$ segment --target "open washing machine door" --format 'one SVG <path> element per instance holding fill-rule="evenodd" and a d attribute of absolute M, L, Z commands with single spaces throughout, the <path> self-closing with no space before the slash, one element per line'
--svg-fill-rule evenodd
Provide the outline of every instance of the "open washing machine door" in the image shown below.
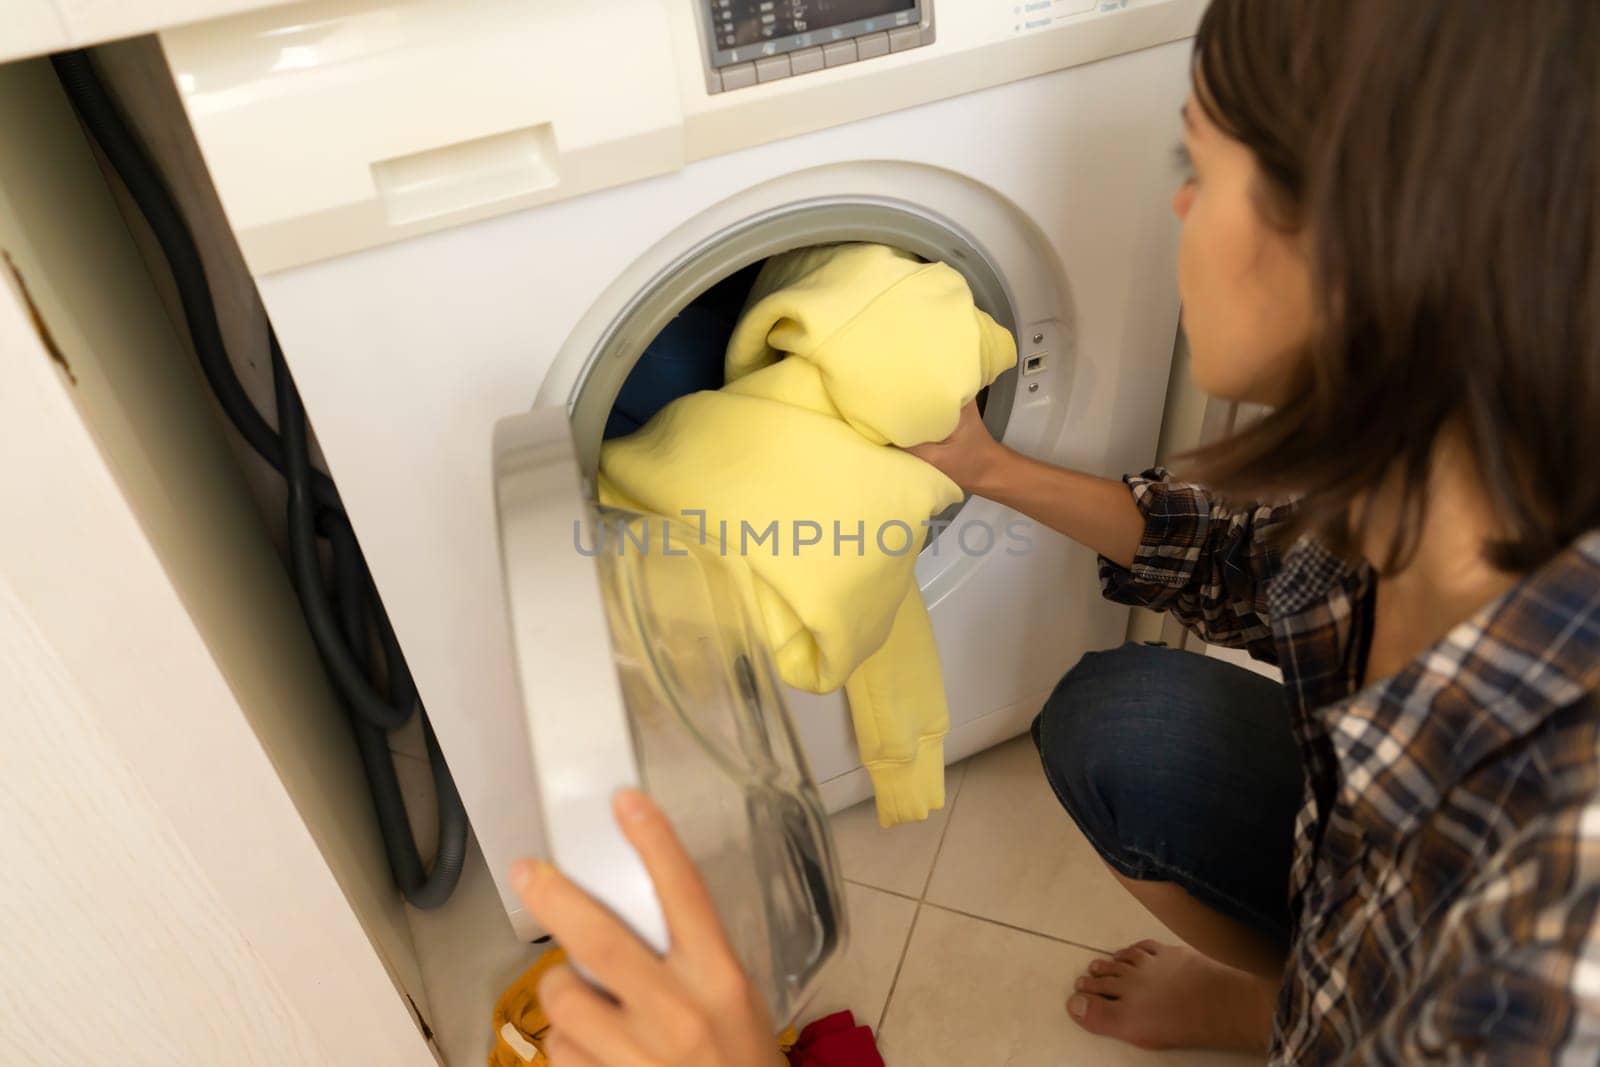
<path fill-rule="evenodd" d="M 550 859 L 661 952 L 669 935 L 649 877 L 611 816 L 611 795 L 624 785 L 644 788 L 668 814 L 708 884 L 731 942 L 781 1024 L 798 1011 L 846 937 L 842 892 L 826 817 L 791 724 L 789 712 L 759 624 L 746 570 L 724 561 L 693 525 L 596 505 L 583 484 L 567 413 L 559 407 L 538 407 L 496 425 L 493 456 L 501 557 L 516 661 Z"/>

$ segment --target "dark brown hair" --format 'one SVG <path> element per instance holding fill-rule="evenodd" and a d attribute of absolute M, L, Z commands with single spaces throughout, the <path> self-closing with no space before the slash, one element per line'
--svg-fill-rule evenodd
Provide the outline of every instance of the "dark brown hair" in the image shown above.
<path fill-rule="evenodd" d="M 1383 567 L 1401 566 L 1414 553 L 1426 502 L 1428 473 L 1440 432 L 1457 428 L 1468 446 L 1507 536 L 1485 546 L 1488 559 L 1507 570 L 1530 570 L 1600 522 L 1600 43 L 1600 0 L 1215 0 L 1201 22 L 1194 59 L 1196 97 L 1216 126 L 1251 149 L 1261 168 L 1260 207 L 1268 223 L 1305 234 L 1318 299 L 1317 322 L 1291 399 L 1255 425 L 1190 457 L 1196 475 L 1226 495 L 1259 499 L 1298 496 L 1303 523 L 1346 552 L 1362 532 L 1351 505 L 1393 477 L 1403 497 L 1401 526 Z"/>

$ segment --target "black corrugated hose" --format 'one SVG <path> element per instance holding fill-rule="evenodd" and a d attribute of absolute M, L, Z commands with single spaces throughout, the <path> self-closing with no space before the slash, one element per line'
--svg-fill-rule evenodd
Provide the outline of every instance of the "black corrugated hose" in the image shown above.
<path fill-rule="evenodd" d="M 203 371 L 225 413 L 251 447 L 284 476 L 288 487 L 288 538 L 292 575 L 315 646 L 348 712 L 373 798 L 391 872 L 407 901 L 418 908 L 436 908 L 449 898 L 459 879 L 465 856 L 468 825 L 465 809 L 419 701 L 413 681 L 332 480 L 310 466 L 308 433 L 304 409 L 274 334 L 268 326 L 278 421 L 276 432 L 252 405 L 229 362 L 201 261 L 189 229 L 139 141 L 118 112 L 84 50 L 54 54 L 50 60 L 73 106 L 121 179 L 158 241 L 177 287 L 187 325 Z M 421 714 L 425 744 L 436 787 L 439 841 L 431 870 L 425 869 L 412 834 L 388 743 L 388 732 L 405 724 L 413 713 Z M 325 587 L 317 544 L 319 536 L 329 541 L 333 560 L 332 593 Z M 374 634 L 382 663 L 374 663 Z"/>

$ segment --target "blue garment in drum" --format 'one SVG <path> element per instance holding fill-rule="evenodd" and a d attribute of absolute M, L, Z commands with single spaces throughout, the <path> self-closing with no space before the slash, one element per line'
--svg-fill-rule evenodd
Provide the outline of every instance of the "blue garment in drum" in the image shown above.
<path fill-rule="evenodd" d="M 759 261 L 720 281 L 689 304 L 652 340 L 623 384 L 603 432 L 606 439 L 627 435 L 641 428 L 654 414 L 673 400 L 693 392 L 718 389 L 725 384 L 724 359 L 728 343 L 760 266 Z"/>
<path fill-rule="evenodd" d="M 624 383 L 606 424 L 604 435 L 607 439 L 632 433 L 642 427 L 654 414 L 671 401 L 689 393 L 720 388 L 724 382 L 723 366 L 725 346 L 733 328 L 714 311 L 691 304 L 671 321 L 650 344 Z"/>

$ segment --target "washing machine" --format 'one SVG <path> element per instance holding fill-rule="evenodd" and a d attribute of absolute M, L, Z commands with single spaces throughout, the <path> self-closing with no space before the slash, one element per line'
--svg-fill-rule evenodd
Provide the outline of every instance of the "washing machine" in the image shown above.
<path fill-rule="evenodd" d="M 799 247 L 853 241 L 882 242 L 958 269 L 981 307 L 1017 336 L 1020 364 L 987 392 L 983 417 L 1006 444 L 1037 458 L 1108 476 L 1147 466 L 1157 447 L 1178 319 L 1172 154 L 1202 0 L 316 0 L 165 32 L 161 43 L 217 193 L 263 299 L 513 924 L 526 936 L 537 932 L 504 879 L 512 860 L 545 851 L 497 544 L 492 432 L 499 419 L 538 407 L 565 411 L 579 468 L 590 476 L 616 395 L 655 335 L 699 295 L 769 257 Z M 1006 552 L 963 530 L 1004 530 L 1016 516 L 988 500 L 968 499 L 922 551 L 916 570 L 935 628 L 952 713 L 945 758 L 953 761 L 1022 733 L 1059 677 L 1086 651 L 1120 643 L 1128 612 L 1101 600 L 1093 553 L 1039 529 L 1026 552 Z M 842 697 L 788 693 L 794 730 L 829 810 L 870 795 Z M 559 626 L 569 606 L 533 587 L 512 610 Z"/>

